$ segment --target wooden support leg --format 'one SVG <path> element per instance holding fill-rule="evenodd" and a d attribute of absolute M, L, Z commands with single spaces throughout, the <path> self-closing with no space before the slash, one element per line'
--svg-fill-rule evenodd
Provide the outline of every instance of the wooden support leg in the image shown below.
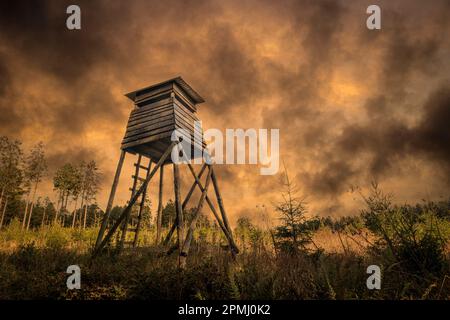
<path fill-rule="evenodd" d="M 194 182 L 186 196 L 184 202 L 183 200 L 182 209 L 184 211 L 196 187 L 197 184 L 194 180 Z M 167 245 L 169 242 L 176 228 L 176 220 L 175 220 L 172 225 L 163 243 L 165 245 Z M 200 179 L 204 172 L 207 166 L 205 163 L 202 167 L 198 177 Z"/>
<path fill-rule="evenodd" d="M 115 195 L 123 164 L 125 157 L 126 151 L 122 150 L 117 167 L 110 194 L 109 198 L 103 219 L 102 224 L 100 228 L 98 236 L 96 241 L 95 248 L 96 249 L 98 248 L 103 238 L 103 236 L 107 226 Z"/>
<path fill-rule="evenodd" d="M 164 166 L 161 166 L 160 171 L 159 192 L 158 200 L 157 219 L 156 241 L 157 246 L 160 243 L 161 239 L 162 217 L 163 203 L 163 186 L 164 170 Z"/>
<path fill-rule="evenodd" d="M 195 189 L 197 184 L 195 180 L 191 187 L 185 198 L 185 199 L 183 202 L 183 210 L 186 207 Z M 202 176 L 206 168 L 210 169 L 208 168 L 210 167 L 206 164 L 204 164 L 201 169 L 199 173 L 198 179 L 199 177 L 199 180 Z"/>
<path fill-rule="evenodd" d="M 177 142 L 173 142 L 167 149 L 161 157 L 158 162 L 137 192 L 135 194 L 127 206 L 123 211 L 121 215 L 114 224 L 105 237 L 94 251 L 92 256 L 95 257 L 100 251 L 109 241 L 119 226 L 128 214 L 134 204 L 138 198 L 143 192 L 147 186 L 149 182 L 160 167 L 163 164 Z"/>
<path fill-rule="evenodd" d="M 207 193 L 211 178 L 211 171 L 208 166 L 208 173 L 205 184 L 205 187 L 200 198 L 198 205 L 195 211 L 185 240 L 180 253 L 180 267 L 184 268 L 186 264 L 187 255 L 188 255 L 193 236 L 197 221 L 204 203 Z"/>
<path fill-rule="evenodd" d="M 239 251 L 235 243 L 233 238 L 224 224 L 218 214 L 215 208 L 214 209 L 214 205 L 207 195 L 206 196 L 206 200 L 219 225 L 221 228 L 229 243 L 230 247 L 233 256 L 234 258 L 235 253 L 238 253 Z M 192 165 L 188 164 L 188 166 L 201 192 L 203 192 L 204 188 L 203 187 L 192 166 Z M 210 166 L 211 171 L 211 179 L 212 177 L 213 172 L 212 170 L 212 166 Z"/>
<path fill-rule="evenodd" d="M 133 242 L 133 247 L 136 247 L 137 245 L 139 234 L 141 228 L 141 224 L 143 213 L 143 211 L 145 206 L 145 202 L 148 186 L 144 191 L 142 195 L 142 199 L 140 205 L 138 215 L 138 219 L 136 227 L 135 234 Z M 150 159 L 146 178 L 147 178 L 150 173 L 152 163 Z M 160 167 L 163 168 L 163 166 Z"/>
<path fill-rule="evenodd" d="M 177 243 L 179 251 L 180 253 L 181 251 L 182 241 L 183 241 L 184 237 L 184 223 L 182 206 L 181 202 L 180 189 L 180 182 L 179 165 L 174 163 L 173 165 L 174 173 L 174 182 L 175 204 L 176 215 L 177 227 Z M 180 259 L 179 261 L 179 266 L 180 264 Z"/>
<path fill-rule="evenodd" d="M 211 166 L 211 172 L 212 170 L 211 176 L 218 204 L 224 224 L 229 233 L 230 237 L 230 249 L 233 255 L 238 253 L 239 250 L 238 250 L 236 245 L 235 245 L 233 237 L 231 228 L 230 228 L 228 220 L 223 203 L 218 184 L 214 169 Z"/>

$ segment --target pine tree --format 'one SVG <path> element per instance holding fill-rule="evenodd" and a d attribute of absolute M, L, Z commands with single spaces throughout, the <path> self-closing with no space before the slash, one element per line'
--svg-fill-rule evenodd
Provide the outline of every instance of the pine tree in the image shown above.
<path fill-rule="evenodd" d="M 284 251 L 291 253 L 296 253 L 302 250 L 306 250 L 308 244 L 312 243 L 312 233 L 311 226 L 306 218 L 307 208 L 304 198 L 300 198 L 296 187 L 289 178 L 286 168 L 282 179 L 282 183 L 284 190 L 282 193 L 283 200 L 277 204 L 276 203 L 275 209 L 280 215 L 280 220 L 282 221 L 282 225 L 276 228 L 275 237 L 277 241 L 277 246 Z"/>

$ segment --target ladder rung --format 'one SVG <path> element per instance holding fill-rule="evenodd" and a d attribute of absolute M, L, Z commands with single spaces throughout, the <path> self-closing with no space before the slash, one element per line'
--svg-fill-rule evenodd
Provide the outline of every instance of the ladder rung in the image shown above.
<path fill-rule="evenodd" d="M 136 178 L 138 179 L 138 180 L 143 182 L 143 181 L 147 180 L 146 179 L 139 177 Z M 132 175 L 132 178 L 134 179 L 137 177 L 135 175 Z"/>
<path fill-rule="evenodd" d="M 130 232 L 135 232 L 138 230 L 135 228 L 127 228 L 127 231 Z"/>
<path fill-rule="evenodd" d="M 144 166 L 140 165 L 139 165 L 136 163 L 134 163 L 135 168 L 137 166 L 139 166 L 139 168 L 147 171 L 150 169 Z"/>

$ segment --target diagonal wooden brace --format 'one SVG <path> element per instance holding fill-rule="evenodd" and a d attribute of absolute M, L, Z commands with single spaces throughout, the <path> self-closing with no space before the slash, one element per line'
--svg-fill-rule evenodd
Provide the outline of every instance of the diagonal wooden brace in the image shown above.
<path fill-rule="evenodd" d="M 198 218 L 200 215 L 201 210 L 203 206 L 204 201 L 206 197 L 211 178 L 211 169 L 208 165 L 208 173 L 205 184 L 205 187 L 202 193 L 195 212 L 194 213 L 192 220 L 190 224 L 188 232 L 185 240 L 180 251 L 180 267 L 184 267 L 186 263 L 186 259 L 189 252 L 190 246 L 193 238 L 193 234 L 195 229 Z"/>
<path fill-rule="evenodd" d="M 164 162 L 171 152 L 173 148 L 179 141 L 175 141 L 171 143 L 171 144 L 164 153 L 159 160 L 156 165 L 146 179 L 137 192 L 135 193 L 125 209 L 123 211 L 121 215 L 98 246 L 94 249 L 93 254 L 94 258 L 100 251 L 108 242 L 114 233 L 126 217 L 134 204 L 147 187 L 148 184 L 159 168 Z"/>
<path fill-rule="evenodd" d="M 182 209 L 183 211 L 186 207 L 196 187 L 197 182 L 194 182 L 191 187 L 185 198 L 185 199 L 182 204 Z M 163 244 L 166 245 L 168 244 L 175 230 L 177 225 L 177 221 L 175 220 L 172 225 L 165 239 L 164 240 Z M 204 164 L 201 169 L 200 173 L 199 174 L 199 179 L 200 179 L 204 172 L 207 166 L 207 164 Z"/>
<path fill-rule="evenodd" d="M 210 208 L 219 224 L 229 243 L 231 251 L 233 255 L 239 253 L 239 250 L 236 245 L 232 236 L 220 218 L 215 208 L 214 209 L 214 205 L 207 195 L 206 196 L 206 200 Z M 195 180 L 197 185 L 203 194 L 204 189 L 191 164 L 188 163 L 188 166 Z M 211 164 L 210 166 L 211 174 L 211 178 L 213 178 L 213 169 Z"/>

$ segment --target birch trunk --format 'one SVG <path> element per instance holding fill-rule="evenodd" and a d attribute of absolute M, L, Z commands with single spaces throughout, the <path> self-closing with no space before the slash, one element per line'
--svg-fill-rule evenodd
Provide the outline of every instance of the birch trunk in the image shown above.
<path fill-rule="evenodd" d="M 72 224 L 72 228 L 71 226 L 72 230 L 75 226 L 76 217 L 77 213 L 77 209 L 78 197 L 77 197 L 75 202 L 75 206 L 73 214 Z"/>
<path fill-rule="evenodd" d="M 80 209 L 83 210 L 85 202 L 84 199 L 85 201 L 85 197 L 84 190 L 81 196 L 81 204 Z M 81 228 L 82 223 L 81 225 L 81 223 L 83 214 L 84 213 L 80 212 L 80 230 Z"/>
<path fill-rule="evenodd" d="M 27 228 L 25 229 L 29 230 L 30 223 L 32 214 L 34 207 L 34 203 L 37 190 L 38 182 L 36 182 L 34 188 L 33 196 L 32 198 L 30 211 L 28 217 Z"/>
<path fill-rule="evenodd" d="M 0 198 L 0 205 L 2 203 L 5 189 L 5 187 L 2 187 L 2 190 Z"/>
<path fill-rule="evenodd" d="M 1 207 L 1 206 L 3 199 L 5 187 L 2 187 L 2 190 L 0 198 L 0 209 Z M 3 214 L 2 217 L 1 221 L 2 223 L 0 225 L 0 229 L 3 222 Z M 5 206 L 6 208 L 6 203 L 8 202 L 5 202 Z"/>
<path fill-rule="evenodd" d="M 41 223 L 41 227 L 43 227 L 45 220 L 45 218 L 47 206 L 44 207 L 43 215 Z"/>
<path fill-rule="evenodd" d="M 5 202 L 2 213 L 2 216 L 0 222 L 0 229 L 2 228 L 5 214 L 8 202 L 8 197 L 6 197 Z"/>
<path fill-rule="evenodd" d="M 86 229 L 87 213 L 87 203 L 85 204 L 84 213 L 84 220 L 83 229 Z"/>
<path fill-rule="evenodd" d="M 56 207 L 54 220 L 53 223 L 56 223 L 58 215 L 59 209 L 60 211 L 61 197 L 61 191 L 58 196 L 58 202 Z"/>
<path fill-rule="evenodd" d="M 25 227 L 26 220 L 27 216 L 27 214 L 29 203 L 29 198 L 31 191 L 32 190 L 30 190 L 27 195 L 26 205 L 24 214 L 22 224 L 22 229 L 26 228 Z"/>

